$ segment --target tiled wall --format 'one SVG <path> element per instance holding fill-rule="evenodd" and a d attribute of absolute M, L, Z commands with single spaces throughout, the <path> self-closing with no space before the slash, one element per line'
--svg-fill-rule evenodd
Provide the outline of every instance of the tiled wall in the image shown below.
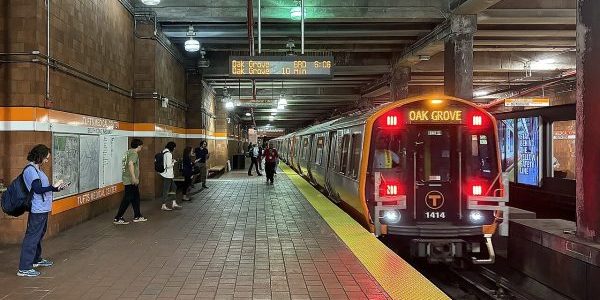
<path fill-rule="evenodd" d="M 45 102 L 46 66 L 30 63 L 0 64 L 0 106 L 22 106 L 45 107 L 57 110 L 121 121 L 140 123 L 150 123 L 195 129 L 205 128 L 210 135 L 215 132 L 215 119 L 207 117 L 203 110 L 215 115 L 215 96 L 197 74 L 186 75 L 185 69 L 169 52 L 154 40 L 136 38 L 133 33 L 134 18 L 116 1 L 97 1 L 79 0 L 65 1 L 51 0 L 51 54 L 54 58 L 111 84 L 136 93 L 149 93 L 156 92 L 166 97 L 186 103 L 191 107 L 188 111 L 171 106 L 163 108 L 158 101 L 150 99 L 139 99 L 116 93 L 53 69 L 50 75 L 50 93 L 52 102 Z M 46 8 L 43 0 L 7 0 L 0 3 L 0 52 L 30 52 L 38 49 L 41 53 L 46 53 Z M 51 132 L 12 132 L 0 131 L 0 178 L 6 184 L 16 177 L 26 163 L 26 155 L 33 145 L 40 143 L 51 145 Z M 161 202 L 153 199 L 160 194 L 160 176 L 153 170 L 154 153 L 160 152 L 168 141 L 176 141 L 175 157 L 180 160 L 185 144 L 196 147 L 200 139 L 156 138 L 143 137 L 145 148 L 141 155 L 141 191 L 143 199 Z M 69 210 L 51 217 L 48 232 L 49 236 L 116 207 L 122 195 L 118 194 Z M 0 243 L 18 243 L 22 238 L 26 224 L 26 215 L 15 219 L 0 213 Z M 147 37 L 152 30 L 152 26 L 140 26 L 138 32 Z M 218 159 L 211 158 L 211 165 L 224 164 L 226 154 Z M 209 140 L 209 148 L 213 154 L 217 147 L 215 140 Z M 44 167 L 49 176 L 52 172 L 50 164 Z M 227 147 L 227 142 L 223 141 L 221 147 Z"/>

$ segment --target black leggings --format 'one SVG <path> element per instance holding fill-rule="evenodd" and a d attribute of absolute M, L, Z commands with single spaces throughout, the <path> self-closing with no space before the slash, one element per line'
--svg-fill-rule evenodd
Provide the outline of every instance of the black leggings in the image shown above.
<path fill-rule="evenodd" d="M 129 205 L 131 203 L 134 213 L 134 218 L 138 218 L 142 216 L 140 210 L 140 195 L 138 186 L 133 184 L 129 185 L 125 185 L 124 195 L 117 214 L 114 219 L 119 219 L 123 216 Z"/>
<path fill-rule="evenodd" d="M 186 176 L 185 175 L 183 184 L 182 188 L 183 190 L 182 194 L 184 195 L 187 195 L 188 190 L 191 185 L 192 181 L 192 180 L 191 176 Z"/>

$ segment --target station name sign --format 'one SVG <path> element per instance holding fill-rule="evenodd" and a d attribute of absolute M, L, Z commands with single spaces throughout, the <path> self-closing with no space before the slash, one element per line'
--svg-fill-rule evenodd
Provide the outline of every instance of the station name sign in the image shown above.
<path fill-rule="evenodd" d="M 505 103 L 505 107 L 545 107 L 550 106 L 550 99 L 548 98 L 516 98 L 514 99 L 506 99 L 504 103 Z"/>
<path fill-rule="evenodd" d="M 229 76 L 236 78 L 258 78 L 271 79 L 275 78 L 296 79 L 312 79 L 319 78 L 324 79 L 333 77 L 332 67 L 333 69 L 333 57 L 329 56 L 249 56 L 229 56 Z"/>

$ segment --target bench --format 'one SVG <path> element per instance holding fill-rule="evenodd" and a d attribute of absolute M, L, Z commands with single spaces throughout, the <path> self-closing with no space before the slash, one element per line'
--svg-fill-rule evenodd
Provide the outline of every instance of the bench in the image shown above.
<path fill-rule="evenodd" d="M 216 175 L 220 175 L 224 173 L 225 171 L 225 166 L 223 165 L 217 165 L 219 166 L 214 166 L 208 169 L 208 177 L 212 177 Z"/>

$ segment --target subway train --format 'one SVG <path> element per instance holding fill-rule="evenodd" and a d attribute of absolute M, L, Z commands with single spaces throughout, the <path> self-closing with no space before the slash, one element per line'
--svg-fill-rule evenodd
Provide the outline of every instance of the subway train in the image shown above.
<path fill-rule="evenodd" d="M 507 177 L 501 172 L 496 121 L 492 115 L 472 102 L 448 96 L 423 96 L 401 100 L 316 125 L 274 139 L 269 142 L 278 149 L 281 159 L 323 192 L 376 236 L 394 236 L 410 245 L 410 256 L 425 259 L 430 263 L 471 262 L 475 264 L 494 263 L 495 255 L 492 239 L 493 234 L 507 235 L 508 190 Z"/>

